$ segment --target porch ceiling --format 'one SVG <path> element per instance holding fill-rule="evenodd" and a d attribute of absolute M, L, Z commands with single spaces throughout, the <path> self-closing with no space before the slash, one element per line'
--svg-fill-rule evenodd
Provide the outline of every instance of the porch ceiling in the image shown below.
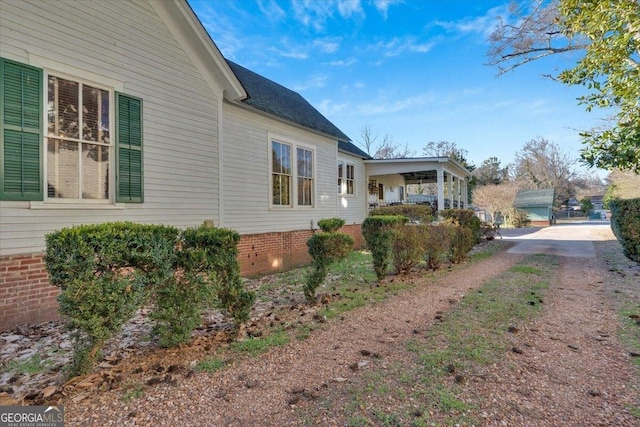
<path fill-rule="evenodd" d="M 433 170 L 429 170 L 427 171 L 423 171 L 402 173 L 407 184 L 418 184 L 433 183 L 437 183 L 437 171 Z"/>

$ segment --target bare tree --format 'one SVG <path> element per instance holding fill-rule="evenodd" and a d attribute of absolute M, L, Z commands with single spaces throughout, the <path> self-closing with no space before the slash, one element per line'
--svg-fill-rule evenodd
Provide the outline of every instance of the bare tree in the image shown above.
<path fill-rule="evenodd" d="M 563 31 L 562 18 L 558 8 L 558 1 L 532 0 L 528 1 L 511 1 L 507 15 L 500 17 L 496 27 L 489 37 L 491 47 L 488 52 L 489 64 L 497 67 L 499 74 L 503 74 L 519 66 L 538 59 L 555 54 L 572 51 L 586 49 L 588 45 L 584 38 L 570 37 Z"/>
<path fill-rule="evenodd" d="M 490 157 L 482 162 L 480 166 L 473 171 L 473 175 L 476 181 L 477 185 L 499 184 L 508 179 L 508 167 L 501 167 L 500 162 L 497 157 Z"/>
<path fill-rule="evenodd" d="M 358 143 L 370 156 L 376 159 L 408 158 L 415 155 L 415 151 L 409 149 L 408 144 L 402 146 L 394 142 L 392 137 L 386 134 L 381 139 L 379 133 L 374 133 L 368 124 L 362 128 L 360 135 L 360 139 Z"/>
<path fill-rule="evenodd" d="M 491 184 L 479 186 L 475 188 L 473 195 L 473 205 L 484 210 L 490 214 L 494 223 L 498 213 L 504 216 L 508 223 L 514 211 L 513 204 L 517 193 L 521 187 L 518 182 L 507 182 L 497 185 Z"/>
<path fill-rule="evenodd" d="M 577 175 L 574 168 L 578 161 L 568 154 L 561 152 L 558 145 L 541 137 L 539 137 L 526 143 L 522 149 L 515 154 L 512 169 L 514 179 L 520 182 L 523 188 L 532 189 L 554 188 L 556 196 L 555 205 L 559 206 L 572 195 L 576 193 L 572 181 Z"/>
<path fill-rule="evenodd" d="M 436 142 L 432 141 L 426 144 L 423 148 L 423 154 L 428 157 L 448 157 L 457 161 L 470 170 L 476 169 L 474 165 L 469 164 L 467 159 L 468 155 L 468 150 L 459 148 L 455 142 L 443 141 Z"/>

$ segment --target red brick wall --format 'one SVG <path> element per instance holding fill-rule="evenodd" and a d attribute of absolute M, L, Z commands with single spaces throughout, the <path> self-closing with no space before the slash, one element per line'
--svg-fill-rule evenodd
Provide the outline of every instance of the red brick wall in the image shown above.
<path fill-rule="evenodd" d="M 43 259 L 43 253 L 0 257 L 0 331 L 6 331 L 22 324 L 46 322 L 59 319 L 57 297 L 59 289 L 48 284 L 48 278 Z M 249 276 L 285 270 L 311 262 L 306 243 L 312 234 L 312 230 L 297 230 L 297 231 L 243 235 L 238 246 L 239 252 L 238 259 L 242 275 Z M 360 225 L 344 226 L 340 231 L 350 235 L 354 238 L 356 248 L 364 247 L 364 242 Z"/>
<path fill-rule="evenodd" d="M 243 235 L 238 246 L 239 252 L 238 258 L 242 275 L 250 276 L 286 270 L 296 266 L 307 264 L 311 262 L 306 243 L 312 234 L 312 230 L 297 230 L 297 231 Z M 361 232 L 361 226 L 357 224 L 344 227 L 339 231 L 351 235 L 354 239 L 356 248 L 364 247 L 364 239 Z"/>
<path fill-rule="evenodd" d="M 28 323 L 39 323 L 58 319 L 58 305 L 56 299 L 60 289 L 49 285 L 44 262 L 42 258 L 43 254 L 22 255 L 8 256 L 0 258 L 0 330 L 8 330 L 18 325 Z"/>

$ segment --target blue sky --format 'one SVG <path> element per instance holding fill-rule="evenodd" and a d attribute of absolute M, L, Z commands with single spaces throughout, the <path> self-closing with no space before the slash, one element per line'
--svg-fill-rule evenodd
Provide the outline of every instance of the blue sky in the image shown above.
<path fill-rule="evenodd" d="M 418 157 L 423 155 L 422 148 L 430 141 L 449 141 L 468 151 L 470 161 L 478 166 L 487 158 L 495 155 L 505 165 L 513 161 L 513 156 L 527 142 L 539 136 L 557 143 L 563 151 L 578 158 L 581 145 L 577 130 L 587 130 L 600 123 L 598 114 L 585 112 L 575 99 L 584 92 L 544 78 L 542 74 L 570 67 L 576 58 L 554 57 L 531 63 L 498 78 L 496 68 L 487 65 L 488 36 L 496 22 L 496 17 L 506 13 L 508 0 L 255 0 L 188 0 L 191 6 L 225 57 L 247 68 L 298 92 L 352 139 L 357 144 L 361 139 L 361 131 L 366 126 L 381 137 L 387 134 L 397 144 L 409 146 Z"/>

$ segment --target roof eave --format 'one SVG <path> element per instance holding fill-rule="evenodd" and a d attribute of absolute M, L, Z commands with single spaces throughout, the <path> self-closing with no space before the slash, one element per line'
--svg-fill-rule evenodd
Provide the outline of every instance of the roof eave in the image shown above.
<path fill-rule="evenodd" d="M 228 99 L 241 100 L 247 97 L 246 91 L 240 82 L 232 71 L 219 50 L 189 5 L 186 0 L 169 0 L 167 1 L 149 1 L 149 5 L 153 8 L 169 29 L 212 88 L 216 89 L 217 85 L 222 86 L 224 97 Z M 215 70 L 220 70 L 221 74 L 216 73 Z"/>

